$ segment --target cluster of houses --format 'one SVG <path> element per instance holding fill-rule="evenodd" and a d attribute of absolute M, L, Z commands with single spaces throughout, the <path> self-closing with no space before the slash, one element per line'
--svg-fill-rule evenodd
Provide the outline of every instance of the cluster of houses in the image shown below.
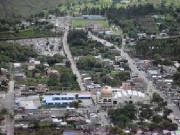
<path fill-rule="evenodd" d="M 4 68 L 1 68 L 0 71 L 0 91 L 7 91 L 8 85 L 8 84 L 10 77 L 8 69 Z"/>

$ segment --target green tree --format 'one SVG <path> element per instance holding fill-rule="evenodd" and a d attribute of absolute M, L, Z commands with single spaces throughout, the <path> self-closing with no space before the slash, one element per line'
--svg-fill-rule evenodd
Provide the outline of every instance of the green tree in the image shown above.
<path fill-rule="evenodd" d="M 58 86 L 59 81 L 59 77 L 57 75 L 53 74 L 49 76 L 47 84 L 49 86 Z"/>
<path fill-rule="evenodd" d="M 162 116 L 158 115 L 157 115 L 153 116 L 152 122 L 153 121 L 155 123 L 160 123 L 162 120 L 163 119 Z"/>

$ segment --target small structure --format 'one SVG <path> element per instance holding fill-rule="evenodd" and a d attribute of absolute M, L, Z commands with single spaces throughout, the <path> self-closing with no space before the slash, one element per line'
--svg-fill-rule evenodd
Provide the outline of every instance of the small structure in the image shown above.
<path fill-rule="evenodd" d="M 131 90 L 132 88 L 130 83 L 128 82 L 123 82 L 122 84 L 122 88 L 125 90 Z"/>
<path fill-rule="evenodd" d="M 15 80 L 22 80 L 26 79 L 25 73 L 15 73 L 14 76 Z"/>
<path fill-rule="evenodd" d="M 96 20 L 99 19 L 104 19 L 106 18 L 100 15 L 82 15 L 83 18 L 86 19 Z"/>
<path fill-rule="evenodd" d="M 69 130 L 65 130 L 63 133 L 63 135 L 84 135 L 82 132 L 78 131 Z"/>
<path fill-rule="evenodd" d="M 47 71 L 47 75 L 50 76 L 51 75 L 55 75 L 59 76 L 60 75 L 58 71 L 53 69 L 48 69 Z"/>
<path fill-rule="evenodd" d="M 20 68 L 21 67 L 21 63 L 15 63 L 13 64 L 14 68 Z"/>
<path fill-rule="evenodd" d="M 146 33 L 139 33 L 137 34 L 138 38 L 139 39 L 145 39 L 147 37 Z"/>

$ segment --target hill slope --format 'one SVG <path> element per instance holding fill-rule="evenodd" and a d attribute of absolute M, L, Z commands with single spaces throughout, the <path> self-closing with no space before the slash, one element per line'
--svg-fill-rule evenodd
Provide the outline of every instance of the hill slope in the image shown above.
<path fill-rule="evenodd" d="M 0 16 L 3 17 L 15 15 L 21 15 L 25 17 L 25 16 L 29 16 L 29 15 L 37 13 L 42 10 L 44 9 L 48 9 L 57 7 L 60 3 L 61 4 L 65 3 L 66 0 L 0 0 Z"/>

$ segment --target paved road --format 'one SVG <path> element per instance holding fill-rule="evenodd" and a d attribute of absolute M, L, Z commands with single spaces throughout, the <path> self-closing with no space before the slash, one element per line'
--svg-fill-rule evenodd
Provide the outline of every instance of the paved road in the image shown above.
<path fill-rule="evenodd" d="M 5 107 L 8 111 L 9 115 L 6 116 L 5 125 L 6 125 L 7 135 L 14 135 L 14 122 L 13 118 L 10 117 L 13 116 L 14 116 L 14 99 L 15 101 L 14 96 L 14 81 L 10 81 L 9 84 L 9 89 L 7 95 L 6 95 L 4 103 Z"/>
<path fill-rule="evenodd" d="M 64 50 L 67 56 L 67 57 L 71 64 L 71 68 L 73 72 L 76 76 L 77 77 L 77 81 L 79 84 L 81 91 L 85 91 L 85 87 L 83 85 L 82 78 L 79 72 L 79 71 L 76 66 L 76 63 L 75 63 L 70 50 L 69 47 L 68 43 L 67 42 L 67 37 L 69 29 L 69 26 L 66 26 L 64 35 L 63 40 L 63 44 Z"/>
<path fill-rule="evenodd" d="M 127 40 L 123 39 L 122 40 L 122 46 L 121 50 L 118 46 L 112 44 L 112 43 L 105 41 L 107 40 L 101 39 L 97 37 L 91 33 L 89 31 L 89 37 L 93 38 L 92 39 L 102 43 L 104 45 L 108 47 L 114 46 L 116 49 L 117 50 L 121 53 L 121 56 L 127 60 L 128 60 L 128 63 L 129 67 L 133 73 L 137 74 L 137 75 L 142 77 L 147 85 L 147 92 L 151 97 L 154 92 L 161 94 L 160 95 L 165 99 L 166 102 L 166 100 L 161 92 L 155 88 L 152 82 L 153 81 L 150 81 L 147 77 L 146 73 L 143 71 L 139 71 L 136 66 L 135 63 L 135 61 L 125 52 L 124 51 L 124 47 L 126 43 L 125 41 Z M 180 114 L 179 110 L 176 106 L 176 105 L 172 103 L 168 100 L 168 106 L 167 104 L 168 108 L 169 108 L 173 110 L 174 117 L 179 118 Z M 180 126 L 178 122 L 177 124 Z"/>

